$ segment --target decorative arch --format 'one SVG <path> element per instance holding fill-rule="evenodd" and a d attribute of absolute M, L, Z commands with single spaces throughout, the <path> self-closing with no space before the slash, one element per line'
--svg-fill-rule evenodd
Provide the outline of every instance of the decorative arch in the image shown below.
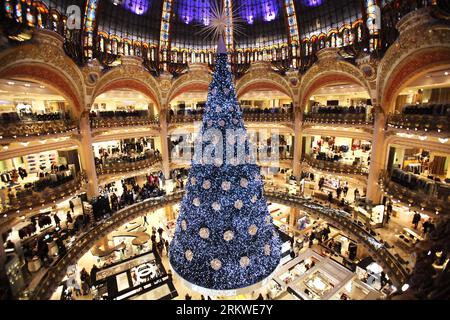
<path fill-rule="evenodd" d="M 203 90 L 208 91 L 208 88 L 211 81 L 212 77 L 207 66 L 199 65 L 192 65 L 189 73 L 184 74 L 172 82 L 171 86 L 167 94 L 167 102 L 170 103 L 174 98 L 183 93 L 192 90 Z"/>
<path fill-rule="evenodd" d="M 245 84 L 245 86 L 240 87 L 237 93 L 238 98 L 249 92 L 253 90 L 276 90 L 281 92 L 287 95 L 292 98 L 292 96 L 290 92 L 286 88 L 281 86 L 277 83 L 270 82 L 262 80 L 256 80 Z"/>
<path fill-rule="evenodd" d="M 255 89 L 264 89 L 277 90 L 284 93 L 288 96 L 294 101 L 295 101 L 293 92 L 290 84 L 285 78 L 278 74 L 272 71 L 267 68 L 256 68 L 253 70 L 251 70 L 246 74 L 237 82 L 236 89 L 237 96 L 239 97 L 248 92 Z"/>
<path fill-rule="evenodd" d="M 396 99 L 401 90 L 418 78 L 430 71 L 441 66 L 450 66 L 450 47 L 446 48 L 429 48 L 418 50 L 401 60 L 394 69 L 385 83 L 385 87 L 383 91 L 382 100 L 382 105 L 386 111 L 392 110 Z"/>
<path fill-rule="evenodd" d="M 61 73 L 60 70 L 55 69 L 48 65 L 43 64 L 39 62 L 29 62 L 20 64 L 9 65 L 8 67 L 0 69 L 0 78 L 14 78 L 24 80 L 30 80 L 45 85 L 60 94 L 69 102 L 69 104 L 74 106 L 76 113 L 80 113 L 83 107 L 83 100 L 71 85 L 70 80 Z"/>
<path fill-rule="evenodd" d="M 116 79 L 110 82 L 105 83 L 98 87 L 94 90 L 93 101 L 95 101 L 95 98 L 104 93 L 108 91 L 122 89 L 129 89 L 137 91 L 143 94 L 152 100 L 159 108 L 159 101 L 155 92 L 150 88 L 146 84 L 139 80 L 131 78 L 119 78 L 121 79 Z"/>
<path fill-rule="evenodd" d="M 111 90 L 122 89 L 129 89 L 138 91 L 150 98 L 156 105 L 159 111 L 161 108 L 161 94 L 159 89 L 159 85 L 155 78 L 139 64 L 124 64 L 124 58 L 121 66 L 114 68 L 102 76 L 97 82 L 93 90 L 92 98 L 92 102 L 101 94 Z"/>
<path fill-rule="evenodd" d="M 362 71 L 353 65 L 347 62 L 335 59 L 328 59 L 320 60 L 307 71 L 302 79 L 301 87 L 302 89 L 300 95 L 300 105 L 304 108 L 306 105 L 309 98 L 316 90 L 325 85 L 333 84 L 343 82 L 349 82 L 361 86 L 366 89 L 369 95 L 373 98 L 369 84 Z"/>
<path fill-rule="evenodd" d="M 204 81 L 200 81 L 194 80 L 195 81 L 190 81 L 186 83 L 177 83 L 172 89 L 169 94 L 167 102 L 169 103 L 173 100 L 178 96 L 186 92 L 193 91 L 203 91 L 207 92 L 209 87 L 209 82 Z"/>
<path fill-rule="evenodd" d="M 63 96 L 73 106 L 75 113 L 79 114 L 83 111 L 84 102 L 85 88 L 82 73 L 78 67 L 65 53 L 62 47 L 63 40 L 61 36 L 51 31 L 43 30 L 36 33 L 35 38 L 35 42 L 13 47 L 6 49 L 0 53 L 0 78 L 16 78 L 35 81 L 51 88 Z"/>
<path fill-rule="evenodd" d="M 398 38 L 389 48 L 378 66 L 377 79 L 377 95 L 382 106 L 385 111 L 389 110 L 393 105 L 398 94 L 407 84 L 416 79 L 425 73 L 439 66 L 450 65 L 450 59 L 450 26 L 439 22 L 433 17 L 429 7 L 411 12 L 407 15 L 397 24 L 400 34 Z"/>

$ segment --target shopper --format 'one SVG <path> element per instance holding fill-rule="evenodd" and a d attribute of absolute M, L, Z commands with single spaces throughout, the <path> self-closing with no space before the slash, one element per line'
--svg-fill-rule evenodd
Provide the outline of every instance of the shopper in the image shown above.
<path fill-rule="evenodd" d="M 67 224 L 71 223 L 69 224 L 73 223 L 73 221 L 72 217 L 69 210 L 68 212 L 67 210 L 66 221 L 67 219 Z"/>
<path fill-rule="evenodd" d="M 391 213 L 387 212 L 385 218 L 385 223 L 388 224 L 389 224 L 390 218 L 390 214 Z"/>
<path fill-rule="evenodd" d="M 348 184 L 348 182 L 345 182 L 345 184 L 343 188 L 343 193 L 344 197 L 346 197 L 349 189 Z"/>
<path fill-rule="evenodd" d="M 193 298 L 187 293 L 186 292 L 185 299 L 186 300 L 190 300 Z"/>
<path fill-rule="evenodd" d="M 414 229 L 417 229 L 417 227 L 420 221 L 421 221 L 421 217 L 420 213 L 416 212 L 415 213 L 413 217 L 412 224 L 414 225 Z"/>
<path fill-rule="evenodd" d="M 324 179 L 322 176 L 319 180 L 318 184 L 319 188 L 319 190 L 322 190 L 324 183 Z"/>
<path fill-rule="evenodd" d="M 425 221 L 422 224 L 423 230 L 423 234 L 426 235 L 428 233 L 429 229 L 430 223 L 429 219 Z"/>
<path fill-rule="evenodd" d="M 389 214 L 391 214 L 393 209 L 392 203 L 390 200 L 387 204 L 386 208 L 387 212 L 387 214 L 391 215 Z"/>
<path fill-rule="evenodd" d="M 74 212 L 74 207 L 75 207 L 73 202 L 72 201 L 71 199 L 69 202 L 69 205 L 72 212 L 73 214 Z"/>
<path fill-rule="evenodd" d="M 354 192 L 354 200 L 355 202 L 359 200 L 360 196 L 360 194 L 358 188 L 356 188 Z"/>
<path fill-rule="evenodd" d="M 143 225 L 143 226 L 148 225 L 147 217 L 145 214 L 143 217 L 143 222 L 144 220 Z"/>
<path fill-rule="evenodd" d="M 328 201 L 331 207 L 332 199 L 333 199 L 332 192 L 328 192 Z"/>
<path fill-rule="evenodd" d="M 342 191 L 342 189 L 339 185 L 337 189 L 336 188 L 337 199 L 339 199 L 341 195 Z"/>
<path fill-rule="evenodd" d="M 158 231 L 157 229 L 160 239 L 162 239 L 162 235 L 164 230 L 160 227 L 159 226 Z"/>
<path fill-rule="evenodd" d="M 60 219 L 57 214 L 56 212 L 53 216 L 54 222 L 55 220 L 55 225 L 58 227 L 60 227 Z"/>

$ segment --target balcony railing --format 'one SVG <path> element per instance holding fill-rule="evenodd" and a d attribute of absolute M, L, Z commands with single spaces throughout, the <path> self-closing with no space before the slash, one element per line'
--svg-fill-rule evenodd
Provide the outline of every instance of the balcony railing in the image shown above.
<path fill-rule="evenodd" d="M 74 121 L 66 120 L 53 120 L 39 121 L 25 120 L 27 121 L 3 122 L 0 123 L 0 139 L 11 139 L 21 137 L 44 136 L 54 134 L 61 134 L 68 133 L 77 132 L 78 128 Z"/>
<path fill-rule="evenodd" d="M 246 122 L 292 122 L 294 119 L 294 115 L 291 113 L 251 113 L 243 112 L 243 120 Z M 197 113 L 199 114 L 183 115 L 169 115 L 169 123 L 175 124 L 184 123 L 189 123 L 197 121 L 202 121 L 203 114 Z"/>
<path fill-rule="evenodd" d="M 317 215 L 327 221 L 337 226 L 347 232 L 358 238 L 358 241 L 363 243 L 364 247 L 368 248 L 372 256 L 385 270 L 396 286 L 402 285 L 409 275 L 406 270 L 390 251 L 389 253 L 387 246 L 373 235 L 369 227 L 365 228 L 352 219 L 351 213 L 340 210 L 327 207 L 309 200 L 304 199 L 300 196 L 294 195 L 275 189 L 265 188 L 264 194 L 268 201 L 272 201 L 292 207 L 296 207 L 306 211 L 313 215 Z"/>
<path fill-rule="evenodd" d="M 138 116 L 126 116 L 124 117 L 94 117 L 90 118 L 91 128 L 95 129 L 104 128 L 127 127 L 144 126 L 148 126 L 152 125 L 157 126 L 159 125 L 159 121 L 158 117 Z"/>
<path fill-rule="evenodd" d="M 364 113 L 320 113 L 310 113 L 308 114 L 304 114 L 303 118 L 303 122 L 308 123 L 325 123 L 336 124 L 357 125 L 369 125 L 373 124 L 373 120 L 370 114 L 368 116 Z"/>
<path fill-rule="evenodd" d="M 151 198 L 127 207 L 116 212 L 112 216 L 93 225 L 84 234 L 80 235 L 74 244 L 69 248 L 64 256 L 49 268 L 44 276 L 35 289 L 31 294 L 30 298 L 35 299 L 49 299 L 51 295 L 65 275 L 67 271 L 67 267 L 75 262 L 87 251 L 94 245 L 95 241 L 111 232 L 121 225 L 139 216 L 146 212 L 150 212 L 162 207 L 179 202 L 182 198 L 184 192 L 178 192 L 158 198 Z"/>
<path fill-rule="evenodd" d="M 140 170 L 151 167 L 157 163 L 162 161 L 161 155 L 154 155 L 152 156 L 145 156 L 130 158 L 132 157 L 113 159 L 115 158 L 110 158 L 106 164 L 101 164 L 96 167 L 97 175 L 113 174 L 122 173 Z"/>
<path fill-rule="evenodd" d="M 18 213 L 23 210 L 27 210 L 51 204 L 64 198 L 70 196 L 81 189 L 82 185 L 82 174 L 80 173 L 75 176 L 70 176 L 65 178 L 60 181 L 53 181 L 49 179 L 39 181 L 39 188 L 29 188 L 22 191 L 18 192 L 13 196 L 9 197 L 9 203 L 2 210 L 2 214 L 6 214 L 6 217 L 2 216 L 1 220 L 12 218 L 12 214 Z"/>
<path fill-rule="evenodd" d="M 406 180 L 403 182 L 394 177 L 388 172 L 383 172 L 380 176 L 380 182 L 382 186 L 382 190 L 398 200 L 415 207 L 419 210 L 423 208 L 433 212 L 445 213 L 446 214 L 450 213 L 449 201 L 450 195 L 450 185 L 443 183 L 435 182 L 429 179 L 428 180 L 422 179 L 412 182 L 406 183 Z M 414 175 L 411 173 L 405 173 L 405 175 Z"/>
<path fill-rule="evenodd" d="M 314 156 L 309 155 L 305 155 L 304 160 L 307 164 L 314 168 L 325 171 L 344 174 L 362 175 L 367 176 L 368 174 L 368 169 L 360 164 L 358 165 L 350 165 L 342 163 L 338 161 L 334 161 L 318 160 L 313 157 Z"/>
<path fill-rule="evenodd" d="M 99 238 L 105 236 L 110 232 L 114 230 L 121 225 L 147 212 L 169 205 L 179 202 L 184 195 L 184 191 L 180 191 L 172 194 L 157 198 L 151 198 L 124 208 L 118 211 L 108 218 L 91 225 L 90 229 L 78 237 L 72 246 L 68 248 L 67 253 L 49 268 L 44 276 L 30 296 L 33 299 L 48 299 L 66 274 L 67 267 L 81 258 L 84 253 L 90 249 Z M 275 190 L 265 189 L 264 193 L 268 200 L 304 209 L 312 214 L 317 215 L 349 232 L 359 239 L 370 250 L 376 261 L 386 268 L 387 273 L 396 285 L 402 285 L 408 275 L 404 268 L 394 256 L 388 251 L 386 246 L 372 235 L 370 231 L 361 226 L 351 219 L 351 214 L 339 210 L 326 207 L 314 202 L 302 198 L 298 196 Z"/>
<path fill-rule="evenodd" d="M 389 114 L 387 122 L 388 127 L 408 130 L 413 131 L 436 132 L 441 133 L 439 132 L 450 133 L 450 115 L 423 115 L 393 114 Z"/>

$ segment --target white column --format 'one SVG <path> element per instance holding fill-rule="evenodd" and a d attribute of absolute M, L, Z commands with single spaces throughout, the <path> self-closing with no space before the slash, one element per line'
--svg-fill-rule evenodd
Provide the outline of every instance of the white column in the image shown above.
<path fill-rule="evenodd" d="M 375 204 L 379 203 L 381 199 L 381 194 L 380 187 L 378 183 L 381 171 L 384 169 L 386 157 L 385 155 L 387 146 L 385 146 L 385 124 L 386 116 L 382 110 L 378 105 L 375 109 L 375 118 L 373 135 L 372 142 L 371 158 L 370 163 L 368 180 L 367 189 L 367 194 L 366 198 L 367 202 Z"/>
<path fill-rule="evenodd" d="M 86 172 L 88 180 L 87 187 L 87 195 L 89 199 L 95 197 L 99 195 L 98 184 L 98 178 L 96 172 L 93 150 L 92 149 L 92 135 L 90 127 L 89 114 L 88 112 L 83 112 L 80 119 L 81 146 L 80 149 L 80 158 L 82 163 L 82 167 Z"/>

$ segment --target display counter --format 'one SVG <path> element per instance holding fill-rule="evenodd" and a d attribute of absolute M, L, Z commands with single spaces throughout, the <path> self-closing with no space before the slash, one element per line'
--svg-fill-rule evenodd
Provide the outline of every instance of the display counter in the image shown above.
<path fill-rule="evenodd" d="M 417 244 L 418 242 L 423 241 L 422 237 L 412 230 L 408 228 L 403 228 L 403 229 L 402 233 L 398 234 L 395 235 L 399 243 L 409 248 L 411 248 Z"/>

